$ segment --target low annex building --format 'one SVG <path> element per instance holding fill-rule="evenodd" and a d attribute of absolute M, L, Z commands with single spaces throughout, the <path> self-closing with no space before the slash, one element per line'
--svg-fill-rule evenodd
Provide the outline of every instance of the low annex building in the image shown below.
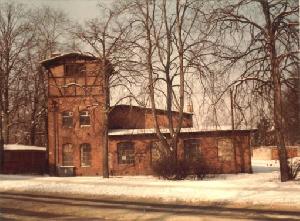
<path fill-rule="evenodd" d="M 101 73 L 101 63 L 96 57 L 75 53 L 69 53 L 50 58 L 41 62 L 47 71 L 48 93 L 48 153 L 49 173 L 53 175 L 102 175 L 102 155 L 104 104 L 106 98 L 104 78 Z M 156 150 L 158 140 L 155 134 L 151 109 L 137 106 L 121 105 L 112 106 L 109 115 L 109 169 L 111 175 L 145 175 L 152 174 L 151 164 L 157 155 Z M 178 151 L 178 157 L 184 157 L 188 159 L 200 154 L 209 166 L 210 172 L 215 173 L 228 173 L 251 172 L 250 134 L 252 130 L 233 130 L 226 128 L 219 130 L 198 130 L 193 128 L 193 113 L 184 113 L 181 133 L 179 138 Z M 167 128 L 167 118 L 166 111 L 157 109 L 158 121 L 161 128 Z M 178 112 L 173 112 L 173 120 L 175 127 L 178 120 Z M 163 129 L 167 136 L 167 129 Z"/>
<path fill-rule="evenodd" d="M 46 147 L 29 146 L 17 144 L 4 144 L 4 160 L 1 173 L 6 174 L 42 174 L 46 172 Z"/>

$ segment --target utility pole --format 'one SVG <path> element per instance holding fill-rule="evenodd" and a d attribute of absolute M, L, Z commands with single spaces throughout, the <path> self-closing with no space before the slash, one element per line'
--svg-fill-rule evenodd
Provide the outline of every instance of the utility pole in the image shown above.
<path fill-rule="evenodd" d="M 230 87 L 230 97 L 231 111 L 231 122 L 232 130 L 236 129 L 235 128 L 234 123 L 234 111 L 233 96 L 233 91 Z"/>

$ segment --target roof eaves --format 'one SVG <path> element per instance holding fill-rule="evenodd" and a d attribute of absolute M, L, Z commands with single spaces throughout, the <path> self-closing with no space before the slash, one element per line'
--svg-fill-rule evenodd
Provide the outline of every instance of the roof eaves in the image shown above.
<path fill-rule="evenodd" d="M 121 107 L 132 108 L 136 108 L 148 110 L 153 110 L 149 107 L 146 107 L 135 105 L 119 104 L 111 107 Z M 158 111 L 167 112 L 167 110 L 158 108 L 155 109 Z M 183 112 L 183 114 L 192 115 L 194 114 L 191 112 Z M 178 111 L 174 110 L 171 111 L 174 112 L 179 113 Z"/>
<path fill-rule="evenodd" d="M 146 135 L 155 134 L 155 129 L 153 128 L 149 128 L 145 129 L 110 129 L 108 135 L 111 136 L 119 136 L 138 135 Z M 181 128 L 181 133 L 196 133 L 215 132 L 228 132 L 232 131 L 239 132 L 249 132 L 257 130 L 255 129 L 238 129 L 232 130 L 231 128 L 227 127 L 222 127 L 224 128 L 217 129 L 205 128 L 207 129 L 191 128 Z M 159 130 L 161 130 L 161 133 L 168 134 L 169 132 L 168 128 L 163 128 Z"/>
<path fill-rule="evenodd" d="M 66 53 L 62 54 L 40 61 L 40 65 L 41 64 L 46 67 L 46 66 L 50 66 L 51 64 L 52 63 L 61 59 L 69 57 L 75 57 L 87 59 L 94 60 L 100 59 L 94 56 L 82 53 L 74 52 L 69 52 L 71 53 Z"/>

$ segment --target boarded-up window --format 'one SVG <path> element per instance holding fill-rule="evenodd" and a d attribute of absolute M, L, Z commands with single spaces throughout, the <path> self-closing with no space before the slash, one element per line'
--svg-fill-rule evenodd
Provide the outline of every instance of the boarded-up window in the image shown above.
<path fill-rule="evenodd" d="M 65 76 L 76 76 L 81 77 L 85 76 L 86 69 L 84 64 L 81 64 L 76 63 L 72 64 L 66 64 L 65 67 Z"/>
<path fill-rule="evenodd" d="M 134 146 L 132 142 L 121 142 L 117 144 L 118 159 L 118 163 L 121 164 L 133 164 L 135 163 Z"/>
<path fill-rule="evenodd" d="M 73 166 L 73 148 L 72 144 L 64 144 L 63 147 L 63 156 L 62 158 L 63 162 L 63 166 Z"/>
<path fill-rule="evenodd" d="M 66 111 L 62 113 L 62 126 L 67 128 L 71 128 L 73 125 L 73 113 L 69 111 Z"/>
<path fill-rule="evenodd" d="M 81 166 L 91 166 L 91 145 L 87 143 L 85 143 L 80 145 L 81 155 Z"/>
<path fill-rule="evenodd" d="M 200 145 L 200 141 L 196 139 L 190 139 L 188 140 L 184 140 L 184 158 L 187 160 L 195 160 L 199 157 L 201 152 Z"/>
<path fill-rule="evenodd" d="M 83 110 L 85 111 L 80 111 L 80 126 L 89 126 L 90 124 L 90 116 L 89 111 L 87 111 Z"/>
<path fill-rule="evenodd" d="M 224 139 L 218 139 L 218 158 L 223 161 L 230 161 L 232 160 L 234 156 L 233 149 L 233 144 L 231 139 L 227 138 L 222 138 Z"/>

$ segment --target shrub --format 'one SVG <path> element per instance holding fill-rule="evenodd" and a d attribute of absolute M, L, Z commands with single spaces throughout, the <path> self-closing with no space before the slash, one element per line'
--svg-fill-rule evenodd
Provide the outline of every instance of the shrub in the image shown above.
<path fill-rule="evenodd" d="M 187 162 L 185 160 L 179 159 L 175 160 L 175 156 L 169 155 L 162 155 L 159 159 L 154 162 L 153 162 L 152 166 L 153 170 L 156 175 L 165 179 L 172 180 L 180 180 L 185 179 L 188 175 L 189 170 L 189 166 Z"/>
<path fill-rule="evenodd" d="M 190 168 L 189 165 L 187 161 L 183 159 L 179 159 L 178 161 L 177 159 L 176 172 L 175 170 L 176 176 L 176 180 L 181 180 L 185 179 L 189 174 L 189 172 Z"/>
<path fill-rule="evenodd" d="M 297 176 L 300 171 L 300 160 L 297 160 L 293 161 L 292 158 L 289 162 L 289 178 L 292 180 L 296 179 Z"/>
<path fill-rule="evenodd" d="M 200 156 L 193 160 L 190 165 L 191 173 L 194 175 L 196 175 L 197 179 L 201 179 L 200 180 L 204 179 L 207 175 L 209 171 L 206 163 L 203 159 L 204 158 Z"/>
<path fill-rule="evenodd" d="M 153 161 L 152 167 L 155 174 L 156 175 L 165 179 L 172 180 L 181 180 L 185 179 L 188 175 L 195 175 L 197 179 L 201 180 L 205 178 L 209 172 L 208 167 L 201 155 L 193 160 L 188 161 L 184 159 L 178 159 L 176 160 L 174 156 L 170 155 L 161 155 L 159 159 L 154 162 Z"/>

